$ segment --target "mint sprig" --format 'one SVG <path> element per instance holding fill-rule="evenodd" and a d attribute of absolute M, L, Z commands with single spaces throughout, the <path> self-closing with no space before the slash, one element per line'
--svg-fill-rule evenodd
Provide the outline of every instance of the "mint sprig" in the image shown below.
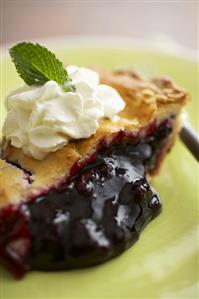
<path fill-rule="evenodd" d="M 74 91 L 75 89 L 74 85 L 72 85 L 72 81 L 69 77 L 68 74 L 61 61 L 56 58 L 55 54 L 50 51 L 46 48 L 42 46 L 37 43 L 35 44 L 27 42 L 23 42 L 16 45 L 9 50 L 12 60 L 14 63 L 17 71 L 20 76 L 25 82 L 28 85 L 33 85 L 37 86 L 44 85 L 48 81 L 53 80 L 57 82 L 58 84 L 62 86 L 65 91 Z"/>

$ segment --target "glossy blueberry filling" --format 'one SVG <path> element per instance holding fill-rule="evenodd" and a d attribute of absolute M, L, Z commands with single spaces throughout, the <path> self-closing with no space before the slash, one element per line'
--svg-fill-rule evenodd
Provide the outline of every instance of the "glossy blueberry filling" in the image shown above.
<path fill-rule="evenodd" d="M 142 228 L 152 219 L 158 214 L 161 205 L 158 196 L 149 185 L 147 181 L 144 177 L 144 168 L 141 158 L 147 158 L 150 151 L 148 144 L 139 144 L 136 146 L 128 143 L 124 146 L 115 146 L 110 150 L 98 156 L 95 162 L 86 167 L 75 177 L 71 181 L 66 187 L 63 185 L 62 190 L 49 192 L 49 194 L 41 197 L 25 206 L 31 215 L 29 225 L 33 241 L 30 253 L 31 267 L 34 269 L 43 269 L 47 270 L 71 268 L 88 266 L 102 262 L 122 252 L 136 241 Z M 138 154 L 138 150 L 142 155 Z"/>
<path fill-rule="evenodd" d="M 105 261 L 121 253 L 137 240 L 141 231 L 152 219 L 158 215 L 161 209 L 161 205 L 158 195 L 149 184 L 145 176 L 157 163 L 163 147 L 173 127 L 173 117 L 165 121 L 157 127 L 153 127 L 146 137 L 132 140 L 126 140 L 114 145 L 98 154 L 96 160 L 87 165 L 67 182 L 63 183 L 58 190 L 52 190 L 47 194 L 16 207 L 11 206 L 0 212 L 0 257 L 19 278 L 29 269 L 46 270 L 59 270 L 91 266 Z"/>

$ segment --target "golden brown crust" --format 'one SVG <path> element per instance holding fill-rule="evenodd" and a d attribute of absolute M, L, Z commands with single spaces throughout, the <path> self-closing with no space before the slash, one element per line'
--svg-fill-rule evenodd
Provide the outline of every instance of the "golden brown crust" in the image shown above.
<path fill-rule="evenodd" d="M 4 158 L 8 161 L 18 163 L 24 169 L 31 172 L 33 181 L 31 185 L 21 188 L 17 185 L 17 195 L 13 197 L 13 187 L 16 182 L 7 182 L 8 175 L 12 172 L 10 166 L 3 168 L 3 186 L 0 191 L 3 199 L 3 205 L 7 202 L 19 200 L 45 189 L 49 189 L 50 186 L 55 185 L 68 174 L 72 166 L 76 163 L 84 159 L 92 154 L 103 138 L 108 145 L 116 134 L 122 130 L 126 132 L 137 132 L 142 128 L 147 127 L 150 122 L 154 120 L 160 121 L 171 114 L 178 115 L 181 109 L 185 104 L 189 94 L 176 86 L 171 80 L 164 78 L 160 78 L 149 81 L 143 78 L 134 72 L 126 71 L 119 71 L 111 73 L 104 71 L 100 71 L 101 78 L 101 82 L 109 85 L 117 89 L 126 103 L 125 109 L 119 114 L 120 120 L 116 122 L 106 119 L 102 120 L 99 128 L 95 135 L 87 139 L 71 142 L 61 150 L 49 154 L 46 158 L 41 161 L 36 160 L 24 154 L 21 149 L 15 148 L 9 144 L 4 152 Z M 23 171 L 18 170 L 22 179 Z M 3 164 L 8 165 L 4 160 Z"/>
<path fill-rule="evenodd" d="M 30 184 L 29 185 L 28 179 L 22 170 L 10 164 L 3 160 L 0 160 L 0 207 L 5 205 L 8 201 L 11 203 L 13 203 L 17 201 L 25 191 L 29 188 Z"/>

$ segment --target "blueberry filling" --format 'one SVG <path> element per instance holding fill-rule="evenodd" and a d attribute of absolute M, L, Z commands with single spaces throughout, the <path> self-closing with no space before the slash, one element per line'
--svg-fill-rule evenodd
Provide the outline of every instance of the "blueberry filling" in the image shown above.
<path fill-rule="evenodd" d="M 12 269 L 16 276 L 20 277 L 28 270 L 32 269 L 43 270 L 60 270 L 91 266 L 105 261 L 120 254 L 137 240 L 142 229 L 154 218 L 158 215 L 161 209 L 160 198 L 146 180 L 146 173 L 153 169 L 158 162 L 159 157 L 173 126 L 173 118 L 171 117 L 157 126 L 152 126 L 146 136 L 138 139 L 122 141 L 118 144 L 114 144 L 109 148 L 98 154 L 96 159 L 60 186 L 58 190 L 51 190 L 48 194 L 22 204 L 17 207 L 10 206 L 0 211 L 0 258 Z"/>
<path fill-rule="evenodd" d="M 31 269 L 43 269 L 47 270 L 71 268 L 88 266 L 99 263 L 119 254 L 133 244 L 138 238 L 140 232 L 145 225 L 159 213 L 161 205 L 158 196 L 150 186 L 144 176 L 145 172 L 143 164 L 143 160 L 149 158 L 150 146 L 146 144 L 139 144 L 137 145 L 127 144 L 122 146 L 118 145 L 113 147 L 106 152 L 98 156 L 95 162 L 84 168 L 77 176 L 73 177 L 67 187 L 62 186 L 62 190 L 49 192 L 49 194 L 38 198 L 27 205 L 24 205 L 31 215 L 29 225 L 32 237 L 32 246 L 30 252 Z"/>

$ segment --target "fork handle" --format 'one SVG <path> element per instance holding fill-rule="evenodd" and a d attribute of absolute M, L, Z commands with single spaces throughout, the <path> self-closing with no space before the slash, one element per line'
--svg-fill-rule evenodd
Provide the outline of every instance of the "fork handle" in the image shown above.
<path fill-rule="evenodd" d="M 188 121 L 184 122 L 183 121 L 183 126 L 180 132 L 180 137 L 182 141 L 192 154 L 197 160 L 198 162 L 199 160 L 199 135 L 196 130 L 192 127 Z"/>

